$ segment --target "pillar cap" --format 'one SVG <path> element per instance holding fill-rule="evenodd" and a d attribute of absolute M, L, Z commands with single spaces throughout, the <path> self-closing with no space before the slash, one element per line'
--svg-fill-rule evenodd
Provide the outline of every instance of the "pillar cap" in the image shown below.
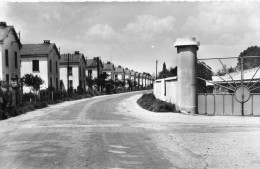
<path fill-rule="evenodd" d="M 197 48 L 200 44 L 200 42 L 195 40 L 197 39 L 195 37 L 191 37 L 189 38 L 177 38 L 176 42 L 174 43 L 174 47 L 185 46 L 197 46 Z"/>

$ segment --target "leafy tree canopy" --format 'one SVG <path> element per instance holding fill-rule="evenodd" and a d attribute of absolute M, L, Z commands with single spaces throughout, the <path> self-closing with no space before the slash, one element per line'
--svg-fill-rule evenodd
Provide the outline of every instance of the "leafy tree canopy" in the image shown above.
<path fill-rule="evenodd" d="M 243 59 L 244 65 L 244 69 L 248 69 L 260 66 L 260 57 L 256 57 L 258 58 L 245 58 Z M 242 56 L 260 56 L 260 47 L 256 46 L 252 46 L 250 47 L 249 47 L 245 50 L 242 52 L 241 52 L 239 56 L 241 57 Z M 240 70 L 241 59 L 238 59 L 237 69 L 238 68 Z"/>
<path fill-rule="evenodd" d="M 41 79 L 42 78 L 36 75 L 30 74 L 25 74 L 23 77 L 23 81 L 25 85 L 25 86 L 29 87 L 35 92 L 39 90 L 41 85 L 45 82 Z"/>

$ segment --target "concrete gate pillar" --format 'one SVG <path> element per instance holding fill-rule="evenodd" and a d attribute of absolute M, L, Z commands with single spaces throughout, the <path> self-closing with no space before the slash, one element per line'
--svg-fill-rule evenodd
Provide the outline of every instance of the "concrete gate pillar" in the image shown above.
<path fill-rule="evenodd" d="M 177 75 L 178 85 L 177 104 L 176 106 L 178 110 L 192 114 L 196 114 L 197 112 L 197 58 L 197 49 L 198 51 L 199 42 L 197 42 L 195 38 L 177 38 L 177 39 L 174 45 L 177 49 L 177 58 L 178 62 L 177 69 L 178 67 Z"/>

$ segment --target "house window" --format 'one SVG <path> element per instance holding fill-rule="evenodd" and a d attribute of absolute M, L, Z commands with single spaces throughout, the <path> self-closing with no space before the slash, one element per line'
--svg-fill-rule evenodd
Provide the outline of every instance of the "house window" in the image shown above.
<path fill-rule="evenodd" d="M 9 83 L 9 74 L 6 74 L 6 81 L 8 85 Z"/>
<path fill-rule="evenodd" d="M 52 77 L 50 77 L 50 87 L 54 86 L 52 84 Z"/>
<path fill-rule="evenodd" d="M 73 80 L 69 80 L 69 88 L 73 88 Z"/>
<path fill-rule="evenodd" d="M 18 59 L 17 52 L 14 52 L 15 62 L 15 68 L 18 68 Z"/>
<path fill-rule="evenodd" d="M 72 76 L 72 67 L 68 67 L 68 74 Z"/>
<path fill-rule="evenodd" d="M 81 68 L 79 66 L 79 77 L 81 77 Z"/>
<path fill-rule="evenodd" d="M 33 71 L 39 71 L 39 60 L 32 60 L 32 67 Z"/>
<path fill-rule="evenodd" d="M 58 78 L 56 78 L 56 90 L 58 90 Z M 57 63 L 57 62 L 56 61 L 56 63 Z"/>
<path fill-rule="evenodd" d="M 58 62 L 56 60 L 56 73 L 58 73 Z"/>
<path fill-rule="evenodd" d="M 8 50 L 6 48 L 5 53 L 5 61 L 7 68 L 9 65 L 9 59 L 8 54 Z"/>
<path fill-rule="evenodd" d="M 118 75 L 115 75 L 115 79 L 117 80 L 118 79 Z"/>
<path fill-rule="evenodd" d="M 88 70 L 88 77 L 91 78 L 92 78 L 92 70 Z"/>
<path fill-rule="evenodd" d="M 49 64 L 50 72 L 52 72 L 52 61 L 50 59 Z"/>

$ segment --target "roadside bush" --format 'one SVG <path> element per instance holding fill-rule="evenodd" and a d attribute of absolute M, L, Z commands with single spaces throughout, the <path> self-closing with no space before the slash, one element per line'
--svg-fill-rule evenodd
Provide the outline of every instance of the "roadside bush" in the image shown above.
<path fill-rule="evenodd" d="M 143 94 L 141 98 L 138 99 L 137 103 L 143 108 L 150 111 L 157 112 L 174 112 L 176 111 L 175 106 L 174 104 L 169 103 L 156 99 L 152 92 L 147 94 Z"/>

